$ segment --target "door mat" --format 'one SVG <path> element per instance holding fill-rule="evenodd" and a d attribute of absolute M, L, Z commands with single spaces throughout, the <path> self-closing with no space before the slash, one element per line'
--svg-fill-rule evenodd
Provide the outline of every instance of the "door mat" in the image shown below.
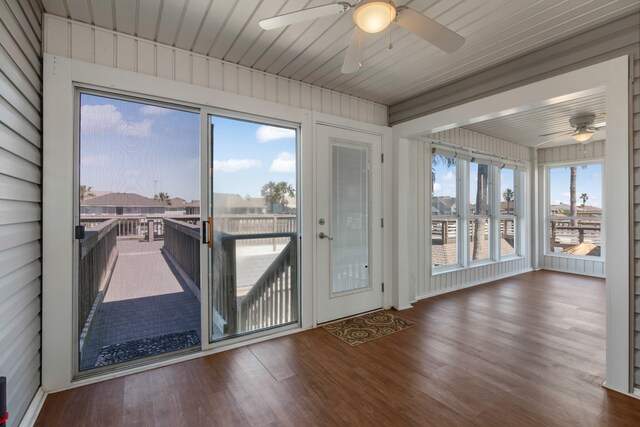
<path fill-rule="evenodd" d="M 395 315 L 388 311 L 378 311 L 331 323 L 323 326 L 325 330 L 350 345 L 354 346 L 406 329 L 415 325 L 414 323 Z"/>
<path fill-rule="evenodd" d="M 198 334 L 194 329 L 187 332 L 175 333 L 125 342 L 102 347 L 96 360 L 95 367 L 107 366 L 140 358 L 152 356 L 200 345 L 200 339 Z"/>

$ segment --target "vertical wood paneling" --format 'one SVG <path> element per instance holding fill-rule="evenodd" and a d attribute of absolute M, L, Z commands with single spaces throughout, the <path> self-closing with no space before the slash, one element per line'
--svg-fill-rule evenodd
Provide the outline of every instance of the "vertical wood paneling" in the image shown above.
<path fill-rule="evenodd" d="M 20 5 L 14 0 L 0 0 L 0 118 L 0 220 L 0 344 L 0 374 L 7 376 L 8 406 L 11 417 L 6 425 L 13 427 L 18 425 L 40 384 L 40 326 L 41 266 L 40 262 L 41 216 L 41 67 L 40 58 L 42 30 L 39 20 L 29 4 Z M 54 24 L 50 29 L 59 39 L 50 44 L 51 50 L 81 60 L 92 61 L 91 32 L 89 28 L 73 28 L 77 41 L 71 44 L 71 26 Z"/>
<path fill-rule="evenodd" d="M 489 154 L 517 159 L 518 160 L 529 161 L 531 154 L 528 147 L 480 134 L 470 130 L 462 128 L 453 129 L 432 134 L 426 136 L 427 138 L 448 143 L 469 149 L 476 150 Z"/>
<path fill-rule="evenodd" d="M 234 93 L 353 119 L 379 125 L 387 125 L 387 107 L 365 100 L 260 71 L 247 68 L 163 44 L 120 33 L 50 15 L 45 15 L 47 33 L 45 39 L 45 53 L 57 55 L 157 76 Z M 143 25 L 142 21 L 149 18 L 142 16 L 143 9 L 149 7 L 149 2 L 140 1 L 139 28 L 155 25 L 155 21 Z M 178 20 L 163 37 L 168 40 L 176 36 Z M 162 19 L 176 19 L 170 12 L 163 9 Z M 116 3 L 116 19 L 120 9 Z M 210 12 L 216 7 L 216 2 Z"/>

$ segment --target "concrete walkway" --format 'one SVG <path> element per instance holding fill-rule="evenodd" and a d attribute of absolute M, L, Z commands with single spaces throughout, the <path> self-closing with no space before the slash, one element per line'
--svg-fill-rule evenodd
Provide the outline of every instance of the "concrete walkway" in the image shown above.
<path fill-rule="evenodd" d="M 92 368 L 102 347 L 115 344 L 173 333 L 192 331 L 200 332 L 200 302 L 179 275 L 168 262 L 160 250 L 163 245 L 163 241 L 149 242 L 142 242 L 134 240 L 119 240 L 118 244 L 119 254 L 107 292 L 101 305 L 95 315 L 95 319 L 85 345 L 85 349 L 81 363 L 81 370 Z"/>

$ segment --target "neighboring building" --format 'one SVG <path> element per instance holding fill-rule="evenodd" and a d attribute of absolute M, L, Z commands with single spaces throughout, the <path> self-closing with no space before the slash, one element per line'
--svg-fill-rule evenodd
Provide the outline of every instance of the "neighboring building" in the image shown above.
<path fill-rule="evenodd" d="M 167 206 L 162 202 L 134 193 L 109 193 L 104 195 L 81 201 L 80 210 L 81 215 L 160 215 L 165 213 Z"/>
<path fill-rule="evenodd" d="M 432 214 L 437 215 L 455 215 L 457 212 L 457 206 L 455 197 L 445 196 L 437 196 L 433 198 L 432 205 Z"/>
<path fill-rule="evenodd" d="M 214 215 L 235 214 L 267 214 L 267 207 L 264 198 L 244 198 L 238 194 L 218 193 L 214 193 L 213 203 Z"/>

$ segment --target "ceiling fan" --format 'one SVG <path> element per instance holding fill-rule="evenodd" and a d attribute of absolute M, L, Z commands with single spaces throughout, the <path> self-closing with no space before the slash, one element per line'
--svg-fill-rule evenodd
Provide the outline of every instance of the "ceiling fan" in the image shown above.
<path fill-rule="evenodd" d="M 589 141 L 595 132 L 606 127 L 606 121 L 601 121 L 596 123 L 596 114 L 582 114 L 569 118 L 569 124 L 573 129 L 569 131 L 562 131 L 539 135 L 541 137 L 553 136 L 554 137 L 538 145 L 542 145 L 553 140 L 570 134 L 574 140 L 583 144 Z M 597 117 L 600 119 L 604 119 L 604 113 Z"/>
<path fill-rule="evenodd" d="M 336 14 L 344 14 L 352 10 L 355 26 L 342 68 L 342 73 L 353 73 L 360 69 L 368 35 L 381 32 L 393 22 L 415 34 L 447 53 L 456 52 L 465 42 L 465 38 L 424 15 L 406 6 L 397 6 L 391 1 L 356 0 L 354 5 L 344 2 L 339 2 L 288 13 L 261 20 L 259 24 L 262 29 L 269 30 L 313 19 Z"/>

